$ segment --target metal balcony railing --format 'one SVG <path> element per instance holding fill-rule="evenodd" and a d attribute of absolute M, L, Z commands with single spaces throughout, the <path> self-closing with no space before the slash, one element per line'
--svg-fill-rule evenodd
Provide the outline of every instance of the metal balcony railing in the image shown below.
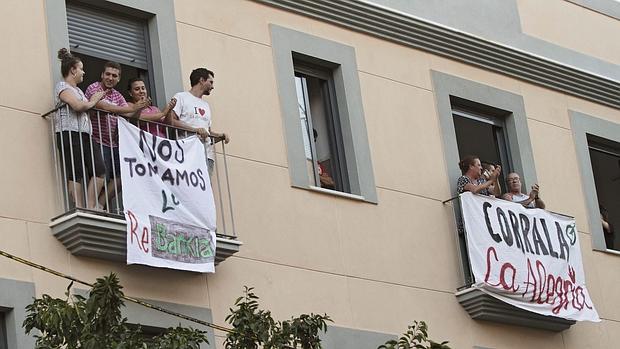
<path fill-rule="evenodd" d="M 62 211 L 58 215 L 63 215 L 69 212 L 79 211 L 123 220 L 122 188 L 118 158 L 118 153 L 110 152 L 109 161 L 104 166 L 108 175 L 102 184 L 103 170 L 97 162 L 104 159 L 104 148 L 100 145 L 118 145 L 116 124 L 118 116 L 102 110 L 92 109 L 88 112 L 90 117 L 90 125 L 77 122 L 78 131 L 57 131 L 66 129 L 60 114 L 64 111 L 69 115 L 69 107 L 63 104 L 41 116 L 48 118 L 51 124 L 51 138 L 53 146 L 52 150 L 57 181 L 57 195 Z M 213 174 L 211 181 L 217 211 L 217 235 L 230 238 L 236 238 L 235 224 L 225 144 L 221 138 L 209 137 L 209 141 L 215 145 L 216 156 Z M 170 139 L 180 139 L 196 134 L 192 131 L 156 122 L 127 118 L 135 125 L 148 132 Z M 105 129 L 113 132 L 92 132 Z M 107 139 L 102 134 L 107 133 Z"/>

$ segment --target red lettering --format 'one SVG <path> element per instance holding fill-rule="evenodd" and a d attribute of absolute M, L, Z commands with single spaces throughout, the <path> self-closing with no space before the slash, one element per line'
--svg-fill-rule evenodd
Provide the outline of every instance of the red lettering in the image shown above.
<path fill-rule="evenodd" d="M 515 288 L 516 268 L 511 264 L 507 262 L 503 264 L 500 273 L 500 281 L 502 285 L 505 290 L 509 290 L 513 292 L 517 292 L 519 288 L 520 287 Z M 505 274 L 508 269 L 512 271 L 512 276 L 511 285 L 506 284 L 506 279 Z"/>
<path fill-rule="evenodd" d="M 495 287 L 501 284 L 500 283 L 494 284 L 490 284 L 489 282 L 488 283 L 491 270 L 491 253 L 493 253 L 495 261 L 498 261 L 497 254 L 494 248 L 490 246 L 487 250 L 486 267 L 485 279 L 484 282 L 489 284 Z"/>
<path fill-rule="evenodd" d="M 132 211 L 128 210 L 127 213 L 130 223 L 130 242 L 133 246 L 134 242 L 134 236 L 137 243 L 139 249 L 147 254 L 149 251 L 149 231 L 147 227 L 144 227 L 142 233 L 142 238 L 140 239 L 137 233 L 138 227 L 138 221 Z"/>
<path fill-rule="evenodd" d="M 136 231 L 138 226 L 138 223 L 136 218 L 132 211 L 128 210 L 127 213 L 128 216 L 130 221 L 130 240 L 132 245 L 134 242 L 134 235 L 135 237 L 137 242 L 139 239 Z M 141 250 L 140 244 L 138 244 L 138 245 Z"/>
<path fill-rule="evenodd" d="M 527 278 L 523 283 L 526 288 L 520 295 L 524 298 L 531 292 L 530 302 L 540 304 L 547 304 L 552 305 L 552 314 L 559 314 L 562 310 L 566 310 L 570 307 L 579 311 L 585 308 L 592 309 L 592 305 L 588 303 L 589 299 L 583 287 L 575 285 L 575 272 L 571 265 L 568 266 L 568 274 L 566 278 L 548 273 L 543 263 L 539 260 L 531 260 L 527 258 Z M 516 283 L 516 277 L 519 271 L 509 262 L 500 262 L 501 259 L 493 247 L 488 247 L 486 255 L 486 269 L 484 282 L 490 286 L 517 293 L 521 286 Z M 494 284 L 495 280 L 491 280 L 493 275 L 497 275 L 498 262 L 503 264 L 499 270 L 499 280 Z"/>
<path fill-rule="evenodd" d="M 149 251 L 149 231 L 147 227 L 144 227 L 143 230 L 141 244 L 141 249 L 145 251 L 144 252 L 148 253 Z"/>

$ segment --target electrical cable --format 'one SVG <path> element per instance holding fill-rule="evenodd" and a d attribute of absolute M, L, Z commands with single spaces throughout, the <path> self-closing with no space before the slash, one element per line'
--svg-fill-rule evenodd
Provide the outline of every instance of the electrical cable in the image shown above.
<path fill-rule="evenodd" d="M 176 317 L 224 332 L 232 332 L 233 330 L 228 328 L 176 312 L 164 308 L 135 298 L 123 295 L 121 298 L 127 301 L 129 301 L 154 310 L 162 312 Z M 93 284 L 81 280 L 71 276 L 30 261 L 25 259 L 0 250 L 0 255 L 15 261 L 43 271 L 72 281 L 92 288 Z"/>

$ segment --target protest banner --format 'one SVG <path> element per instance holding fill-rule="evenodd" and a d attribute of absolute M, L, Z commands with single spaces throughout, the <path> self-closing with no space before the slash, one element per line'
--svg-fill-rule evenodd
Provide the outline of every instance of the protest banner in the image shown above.
<path fill-rule="evenodd" d="M 540 209 L 526 209 L 520 204 L 467 192 L 460 195 L 464 224 L 467 237 L 468 253 L 475 281 L 474 287 L 504 302 L 535 313 L 580 321 L 584 320 L 598 322 L 600 319 L 586 288 L 578 233 L 573 218 L 556 214 Z"/>
<path fill-rule="evenodd" d="M 205 158 L 204 146 L 196 136 L 174 140 L 159 137 L 138 128 L 119 117 L 119 148 L 124 209 L 127 223 L 127 264 L 139 264 L 200 272 L 214 272 L 214 266 L 216 243 L 216 216 L 214 200 Z"/>

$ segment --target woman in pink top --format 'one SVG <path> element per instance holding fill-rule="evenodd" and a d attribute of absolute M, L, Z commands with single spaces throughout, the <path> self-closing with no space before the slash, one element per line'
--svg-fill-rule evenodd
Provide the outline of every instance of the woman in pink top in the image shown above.
<path fill-rule="evenodd" d="M 176 100 L 172 99 L 166 106 L 162 112 L 161 110 L 155 106 L 150 105 L 141 110 L 139 120 L 143 120 L 148 122 L 139 122 L 140 128 L 160 137 L 168 138 L 165 124 L 167 124 L 166 117 L 170 111 L 176 105 Z M 129 92 L 131 101 L 127 101 L 130 106 L 140 101 L 149 99 L 144 81 L 141 78 L 137 77 L 129 80 Z"/>

